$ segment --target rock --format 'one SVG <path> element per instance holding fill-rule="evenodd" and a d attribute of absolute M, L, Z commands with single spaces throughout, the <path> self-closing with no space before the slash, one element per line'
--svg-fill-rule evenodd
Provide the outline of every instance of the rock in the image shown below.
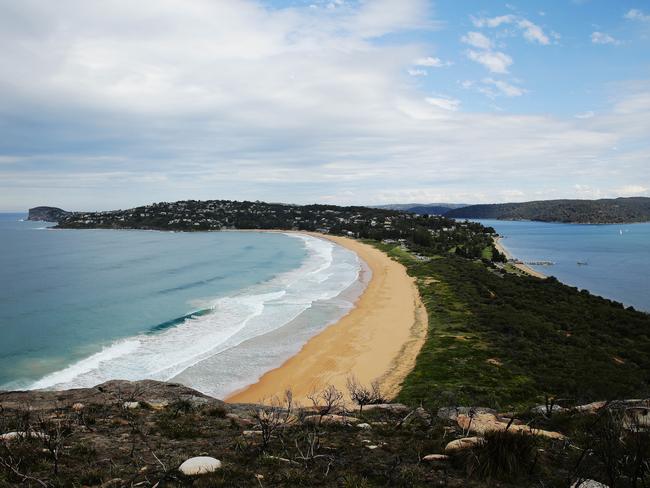
<path fill-rule="evenodd" d="M 596 413 L 607 405 L 607 401 L 599 401 L 584 405 L 576 406 L 574 410 L 590 414 L 594 414 Z"/>
<path fill-rule="evenodd" d="M 398 403 L 394 403 L 392 404 L 373 404 L 367 405 L 363 407 L 363 411 L 380 411 L 394 413 L 405 413 L 411 410 L 408 406 Z"/>
<path fill-rule="evenodd" d="M 321 424 L 356 424 L 361 422 L 358 418 L 352 417 L 333 414 L 323 415 L 322 419 L 319 415 L 310 415 L 304 418 L 304 422 L 307 423 L 316 424 L 320 421 Z"/>
<path fill-rule="evenodd" d="M 108 488 L 119 487 L 123 486 L 127 484 L 120 478 L 114 478 L 105 482 L 101 485 L 100 484 L 101 488 Z"/>
<path fill-rule="evenodd" d="M 244 430 L 242 433 L 242 435 L 246 437 L 260 436 L 264 433 L 260 430 Z"/>
<path fill-rule="evenodd" d="M 459 414 L 456 419 L 459 427 L 465 431 L 473 432 L 481 435 L 493 431 L 503 431 L 507 429 L 513 432 L 522 432 L 554 439 L 565 439 L 564 435 L 557 432 L 534 429 L 526 425 L 518 425 L 513 422 L 508 428 L 508 423 L 497 418 L 495 414 L 489 413 L 477 413 L 472 416 L 463 414 Z"/>
<path fill-rule="evenodd" d="M 85 406 L 83 403 L 77 402 L 72 405 L 72 410 L 76 412 L 81 412 L 83 409 L 84 411 Z"/>
<path fill-rule="evenodd" d="M 26 439 L 31 438 L 45 440 L 49 439 L 49 436 L 47 434 L 40 432 L 32 432 L 34 431 L 26 432 L 20 432 L 14 431 L 6 433 L 0 435 L 0 441 L 5 442 L 13 442 L 11 441 Z"/>
<path fill-rule="evenodd" d="M 426 411 L 423 407 L 419 407 L 415 410 L 414 415 L 417 417 L 424 420 L 428 421 L 432 418 L 431 417 L 430 413 Z"/>
<path fill-rule="evenodd" d="M 435 463 L 443 463 L 449 460 L 449 456 L 448 455 L 440 454 L 428 454 L 430 455 L 426 455 L 421 459 L 424 461 Z"/>
<path fill-rule="evenodd" d="M 170 402 L 166 400 L 150 400 L 146 403 L 154 410 L 162 410 L 169 406 Z"/>
<path fill-rule="evenodd" d="M 438 417 L 442 419 L 456 421 L 459 414 L 460 415 L 473 415 L 477 413 L 488 413 L 497 414 L 496 410 L 480 407 L 473 408 L 471 407 L 441 407 L 437 413 Z"/>
<path fill-rule="evenodd" d="M 215 458 L 207 456 L 201 456 L 197 457 L 194 457 L 187 460 L 180 465 L 178 469 L 182 473 L 189 476 L 199 475 L 214 472 L 221 468 L 222 464 L 221 462 Z"/>
<path fill-rule="evenodd" d="M 128 402 L 124 402 L 122 406 L 123 409 L 135 409 L 140 408 L 140 403 L 137 401 L 126 401 Z"/>
<path fill-rule="evenodd" d="M 366 447 L 371 450 L 374 450 L 378 448 L 378 446 L 376 445 L 367 445 L 364 447 Z"/>
<path fill-rule="evenodd" d="M 370 424 L 366 423 L 360 423 L 356 425 L 356 426 L 361 429 L 370 429 L 373 427 Z"/>
<path fill-rule="evenodd" d="M 470 449 L 477 446 L 481 445 L 484 441 L 481 437 L 468 437 L 455 440 L 448 443 L 445 448 L 445 452 L 452 452 L 460 450 Z"/>
<path fill-rule="evenodd" d="M 644 407 L 629 407 L 631 408 L 626 408 L 624 412 L 623 423 L 624 428 L 631 431 L 642 430 L 646 430 L 650 428 L 650 408 Z"/>
<path fill-rule="evenodd" d="M 537 405 L 531 409 L 531 412 L 538 414 L 542 414 L 545 415 L 549 413 L 546 405 L 540 404 L 541 405 Z M 559 405 L 554 404 L 550 407 L 551 413 L 555 414 L 556 413 L 560 413 L 565 412 L 569 409 L 564 408 Z"/>
<path fill-rule="evenodd" d="M 247 418 L 243 418 L 237 414 L 233 413 L 227 413 L 225 417 L 229 419 L 233 422 L 240 426 L 251 426 L 256 424 L 253 420 Z"/>
<path fill-rule="evenodd" d="M 596 480 L 586 479 L 588 480 L 578 481 L 574 482 L 571 486 L 571 488 L 609 488 L 608 485 L 595 481 Z"/>

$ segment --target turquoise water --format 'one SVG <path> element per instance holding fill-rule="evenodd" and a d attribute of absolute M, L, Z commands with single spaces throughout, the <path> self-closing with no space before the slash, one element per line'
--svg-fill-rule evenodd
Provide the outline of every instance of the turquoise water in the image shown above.
<path fill-rule="evenodd" d="M 568 224 L 518 221 L 479 220 L 485 225 L 492 226 L 503 238 L 502 243 L 512 255 L 524 261 L 553 261 L 553 266 L 531 266 L 544 274 L 554 276 L 565 283 L 617 301 L 640 310 L 650 311 L 650 223 L 603 225 Z"/>
<path fill-rule="evenodd" d="M 221 396 L 256 380 L 266 369 L 279 365 L 312 335 L 348 311 L 353 298 L 340 295 L 358 281 L 360 264 L 355 254 L 321 239 L 277 233 L 237 232 L 185 233 L 102 230 L 55 230 L 40 222 L 21 222 L 18 214 L 0 214 L 0 388 L 61 388 L 90 386 L 109 379 L 178 379 L 205 392 Z"/>

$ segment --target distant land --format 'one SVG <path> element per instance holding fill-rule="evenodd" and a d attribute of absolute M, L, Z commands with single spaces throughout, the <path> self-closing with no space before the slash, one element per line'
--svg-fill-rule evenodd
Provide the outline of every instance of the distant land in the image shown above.
<path fill-rule="evenodd" d="M 604 224 L 605 223 L 626 223 L 650 221 L 650 198 L 642 197 L 590 200 L 555 200 L 514 203 L 474 205 L 450 210 L 443 215 L 449 218 L 461 219 L 465 218 L 511 220 L 529 220 L 551 222 Z"/>
<path fill-rule="evenodd" d="M 38 221 L 57 222 L 68 216 L 72 214 L 71 212 L 68 212 L 56 207 L 44 206 L 37 206 L 39 207 L 30 208 L 28 215 L 28 220 L 34 221 Z"/>
<path fill-rule="evenodd" d="M 468 204 L 446 203 L 409 203 L 405 204 L 390 204 L 373 206 L 372 208 L 386 209 L 404 211 L 408 211 L 422 214 L 437 215 L 442 215 L 450 210 L 468 206 Z"/>

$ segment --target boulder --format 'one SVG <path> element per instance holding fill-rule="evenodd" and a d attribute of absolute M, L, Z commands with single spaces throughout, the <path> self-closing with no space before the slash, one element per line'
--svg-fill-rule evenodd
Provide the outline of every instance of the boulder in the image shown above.
<path fill-rule="evenodd" d="M 456 421 L 459 414 L 460 415 L 473 415 L 479 413 L 488 413 L 497 414 L 496 410 L 480 407 L 441 407 L 437 413 L 438 417 L 442 419 Z"/>
<path fill-rule="evenodd" d="M 586 480 L 578 481 L 574 482 L 571 486 L 571 488 L 609 488 L 608 485 L 595 481 L 595 480 L 588 479 Z"/>
<path fill-rule="evenodd" d="M 440 454 L 428 454 L 430 455 L 426 455 L 422 458 L 422 462 L 423 461 L 434 463 L 443 463 L 449 460 L 449 456 L 448 455 Z"/>
<path fill-rule="evenodd" d="M 466 437 L 449 442 L 446 446 L 445 449 L 446 452 L 451 452 L 468 449 L 481 445 L 485 441 L 479 437 Z"/>
<path fill-rule="evenodd" d="M 590 414 L 594 414 L 596 413 L 607 405 L 607 401 L 599 401 L 583 405 L 577 406 L 573 409 L 577 411 Z"/>
<path fill-rule="evenodd" d="M 321 424 L 356 424 L 360 422 L 359 418 L 352 417 L 333 414 L 323 415 L 322 419 L 319 415 L 310 415 L 304 418 L 304 422 L 307 423 L 316 424 L 320 421 Z"/>
<path fill-rule="evenodd" d="M 361 429 L 370 429 L 372 428 L 370 424 L 366 423 L 360 423 L 356 425 L 356 426 Z"/>
<path fill-rule="evenodd" d="M 260 436 L 264 433 L 260 430 L 244 430 L 242 433 L 243 436 L 248 437 Z"/>
<path fill-rule="evenodd" d="M 140 402 L 136 401 L 128 401 L 123 403 L 122 408 L 126 410 L 131 409 L 135 409 L 140 408 Z"/>
<path fill-rule="evenodd" d="M 189 476 L 192 476 L 210 473 L 214 472 L 221 468 L 222 464 L 218 459 L 207 456 L 201 456 L 188 459 L 181 464 L 178 469 L 182 473 Z"/>
<path fill-rule="evenodd" d="M 83 403 L 77 402 L 72 405 L 72 410 L 76 412 L 81 412 L 83 409 L 84 411 L 85 406 Z"/>
<path fill-rule="evenodd" d="M 49 437 L 46 433 L 30 431 L 28 432 L 14 431 L 9 433 L 0 434 L 0 442 L 11 442 L 17 440 L 27 439 L 29 438 L 45 440 L 49 439 Z"/>
<path fill-rule="evenodd" d="M 531 410 L 533 413 L 545 415 L 549 413 L 548 408 L 545 404 L 535 405 Z M 568 409 L 561 407 L 560 405 L 554 404 L 550 408 L 552 414 L 566 412 Z"/>
<path fill-rule="evenodd" d="M 507 429 L 513 432 L 522 432 L 554 439 L 564 439 L 564 435 L 557 432 L 534 429 L 526 425 L 516 424 L 514 422 L 508 426 L 510 422 L 506 422 L 498 418 L 495 414 L 489 413 L 476 413 L 472 416 L 463 414 L 459 414 L 456 419 L 459 426 L 465 431 L 473 432 L 482 435 L 487 432 L 496 431 L 503 431 Z"/>
<path fill-rule="evenodd" d="M 373 404 L 367 405 L 363 407 L 363 411 L 379 411 L 393 413 L 405 413 L 411 410 L 408 406 L 398 403 L 393 403 L 391 404 Z"/>

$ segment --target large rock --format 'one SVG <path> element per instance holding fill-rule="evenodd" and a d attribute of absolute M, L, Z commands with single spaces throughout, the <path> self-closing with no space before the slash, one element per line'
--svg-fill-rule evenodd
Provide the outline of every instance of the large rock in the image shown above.
<path fill-rule="evenodd" d="M 514 432 L 524 432 L 530 434 L 537 435 L 553 439 L 564 439 L 563 435 L 557 432 L 534 429 L 529 426 L 516 424 L 513 422 L 509 427 L 509 422 L 500 420 L 495 414 L 489 413 L 477 413 L 471 416 L 463 414 L 458 415 L 456 420 L 459 426 L 465 431 L 471 432 L 483 435 L 487 432 L 508 430 Z"/>
<path fill-rule="evenodd" d="M 578 481 L 574 482 L 571 486 L 571 488 L 609 488 L 609 486 L 591 479 L 586 479 L 588 480 Z"/>
<path fill-rule="evenodd" d="M 44 433 L 31 431 L 27 432 L 14 431 L 9 433 L 0 434 L 0 442 L 10 442 L 18 440 L 29 439 L 38 439 L 45 440 L 50 439 L 48 435 Z"/>
<path fill-rule="evenodd" d="M 467 437 L 452 441 L 447 444 L 445 448 L 445 452 L 453 452 L 461 450 L 470 449 L 474 447 L 478 446 L 484 443 L 483 439 L 479 437 Z"/>
<path fill-rule="evenodd" d="M 360 422 L 358 418 L 333 414 L 323 415 L 325 416 L 313 415 L 305 416 L 304 421 L 305 423 L 316 424 L 320 422 L 322 424 L 356 424 Z"/>
<path fill-rule="evenodd" d="M 179 466 L 179 471 L 185 475 L 192 476 L 210 473 L 214 472 L 221 468 L 222 464 L 218 459 L 207 456 L 200 456 L 188 459 Z"/>
<path fill-rule="evenodd" d="M 393 413 L 405 413 L 411 410 L 408 406 L 398 403 L 394 403 L 390 404 L 372 404 L 363 406 L 363 411 L 379 411 Z"/>

